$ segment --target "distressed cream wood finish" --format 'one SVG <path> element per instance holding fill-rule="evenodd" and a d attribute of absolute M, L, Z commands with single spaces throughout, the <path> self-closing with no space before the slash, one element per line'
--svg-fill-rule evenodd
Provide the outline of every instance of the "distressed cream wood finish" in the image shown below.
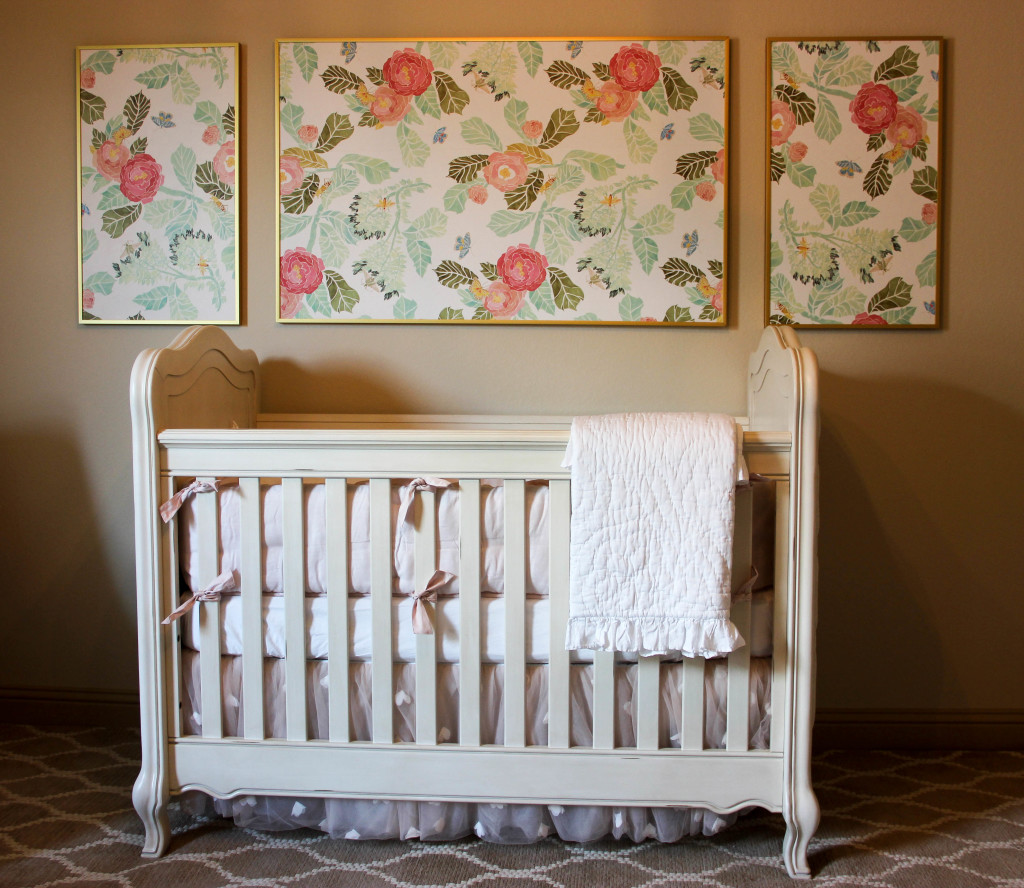
<path fill-rule="evenodd" d="M 819 818 L 809 772 L 814 679 L 817 391 L 815 358 L 788 329 L 766 329 L 749 365 L 749 419 L 740 419 L 749 467 L 778 481 L 773 707 L 770 749 L 748 749 L 745 696 L 750 658 L 744 650 L 731 656 L 726 750 L 703 750 L 703 661 L 688 660 L 683 667 L 681 748 L 658 748 L 658 662 L 645 660 L 638 669 L 639 730 L 637 748 L 615 748 L 613 654 L 596 657 L 592 748 L 569 747 L 568 656 L 552 650 L 549 667 L 549 734 L 547 746 L 528 746 L 524 728 L 524 481 L 542 479 L 551 484 L 551 637 L 563 637 L 567 616 L 569 472 L 560 465 L 568 434 L 568 417 L 399 417 L 259 416 L 258 362 L 251 352 L 237 350 L 220 328 L 186 330 L 169 347 L 140 354 L 132 376 L 143 764 L 133 797 L 146 829 L 144 856 L 162 855 L 171 837 L 165 808 L 171 794 L 195 788 L 220 797 L 261 793 L 335 797 L 568 804 L 693 805 L 727 813 L 753 804 L 783 813 L 787 828 L 782 854 L 791 876 L 809 876 L 806 852 Z M 392 694 L 390 480 L 432 475 L 457 480 L 462 496 L 460 725 L 458 743 L 436 742 L 436 719 L 429 702 L 436 693 L 436 647 L 430 636 L 418 640 L 416 743 L 394 743 Z M 156 507 L 177 485 L 192 478 L 238 478 L 243 492 L 243 521 L 250 541 L 243 544 L 243 576 L 245 737 L 221 736 L 217 608 L 202 604 L 202 736 L 184 736 L 178 712 L 180 655 L 176 629 L 159 624 L 179 595 L 174 530 L 159 523 Z M 330 663 L 347 675 L 345 596 L 345 484 L 352 479 L 371 479 L 373 697 L 372 742 L 354 742 L 349 738 L 347 683 L 331 683 L 329 740 L 307 740 L 302 594 L 303 482 L 325 479 L 332 541 L 329 556 Z M 282 479 L 286 520 L 286 739 L 263 739 L 258 626 L 258 479 Z M 503 745 L 480 745 L 479 532 L 479 481 L 502 478 L 506 485 L 505 680 Z M 416 510 L 416 573 L 421 580 L 432 572 L 431 496 L 421 497 Z M 751 554 L 740 533 L 734 557 L 734 586 L 741 584 Z M 216 544 L 216 500 L 199 512 Z M 217 567 L 212 553 L 201 568 L 212 579 Z M 737 526 L 750 526 L 741 496 Z M 736 611 L 741 623 L 750 618 L 748 605 Z"/>

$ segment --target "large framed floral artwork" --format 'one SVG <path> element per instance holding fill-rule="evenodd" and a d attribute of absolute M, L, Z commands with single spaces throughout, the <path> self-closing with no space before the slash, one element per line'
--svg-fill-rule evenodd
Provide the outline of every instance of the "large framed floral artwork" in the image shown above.
<path fill-rule="evenodd" d="M 936 329 L 940 322 L 940 225 L 942 200 L 941 115 L 942 41 L 938 39 L 769 40 L 767 280 L 766 317 L 769 323 L 812 327 Z"/>
<path fill-rule="evenodd" d="M 79 321 L 84 324 L 145 323 L 239 323 L 239 281 L 236 236 L 238 217 L 238 44 L 79 47 L 76 51 L 80 225 L 79 230 Z"/>
<path fill-rule="evenodd" d="M 724 325 L 725 319 L 728 42 L 724 39 L 624 39 L 591 40 L 427 41 L 278 41 L 279 269 L 278 319 L 284 322 L 579 323 Z"/>

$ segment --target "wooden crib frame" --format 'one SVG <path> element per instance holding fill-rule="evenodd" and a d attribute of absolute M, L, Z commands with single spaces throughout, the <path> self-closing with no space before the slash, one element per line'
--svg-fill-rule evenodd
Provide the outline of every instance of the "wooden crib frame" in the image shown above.
<path fill-rule="evenodd" d="M 165 348 L 141 352 L 131 379 L 136 526 L 142 763 L 132 798 L 145 827 L 144 857 L 164 854 L 171 839 L 166 807 L 172 794 L 195 788 L 221 798 L 250 794 L 481 802 L 705 807 L 724 814 L 752 805 L 782 813 L 786 826 L 782 857 L 791 876 L 808 877 L 807 849 L 820 815 L 810 779 L 811 730 L 814 714 L 816 588 L 817 370 L 815 357 L 788 328 L 767 328 L 749 362 L 744 448 L 750 469 L 777 480 L 774 639 L 770 748 L 748 749 L 747 694 L 749 653 L 744 648 L 730 655 L 726 749 L 703 749 L 703 660 L 684 664 L 681 748 L 658 748 L 658 660 L 644 658 L 637 669 L 638 733 L 636 748 L 614 748 L 614 654 L 595 655 L 593 749 L 570 746 L 568 712 L 569 653 L 552 649 L 549 667 L 549 741 L 546 747 L 524 745 L 524 619 L 523 521 L 506 520 L 505 745 L 479 744 L 479 596 L 479 520 L 472 529 L 483 478 L 504 478 L 507 516 L 521 515 L 524 480 L 546 479 L 551 495 L 551 638 L 563 637 L 568 613 L 569 473 L 559 465 L 567 442 L 568 419 L 535 417 L 294 416 L 260 414 L 259 363 L 253 351 L 239 350 L 219 327 L 190 327 Z M 347 682 L 331 688 L 329 738 L 307 739 L 303 618 L 303 479 L 323 479 L 327 486 L 328 554 L 329 663 L 348 663 L 346 546 L 346 478 L 370 479 L 372 511 L 373 700 L 392 699 L 390 480 L 427 475 L 459 480 L 463 505 L 460 664 L 460 726 L 458 743 L 438 743 L 433 701 L 436 688 L 435 635 L 417 636 L 416 743 L 394 742 L 391 706 L 373 706 L 371 742 L 349 739 Z M 180 596 L 176 533 L 158 518 L 158 506 L 188 479 L 237 477 L 242 494 L 243 737 L 222 737 L 219 606 L 201 603 L 202 736 L 185 736 L 181 713 L 180 647 L 175 626 L 160 625 Z M 264 737 L 260 608 L 259 478 L 281 479 L 284 492 L 287 737 Z M 430 576 L 434 545 L 430 522 L 417 529 L 417 576 Z M 216 529 L 216 497 L 198 497 L 199 519 Z M 200 562 L 211 580 L 217 572 L 215 529 Z M 750 611 L 740 606 L 733 613 L 742 634 Z"/>

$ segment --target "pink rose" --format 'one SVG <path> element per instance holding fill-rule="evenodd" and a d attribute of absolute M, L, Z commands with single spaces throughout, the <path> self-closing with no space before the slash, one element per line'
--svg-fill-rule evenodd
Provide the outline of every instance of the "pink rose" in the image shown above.
<path fill-rule="evenodd" d="M 795 163 L 804 159 L 808 152 L 808 146 L 802 142 L 795 142 L 790 145 L 788 153 L 791 161 Z"/>
<path fill-rule="evenodd" d="M 286 250 L 280 261 L 280 279 L 282 290 L 291 294 L 300 295 L 312 293 L 319 287 L 323 280 L 324 264 L 323 259 L 300 247 L 294 249 Z"/>
<path fill-rule="evenodd" d="M 220 130 L 218 126 L 214 125 L 208 125 L 203 132 L 202 139 L 203 143 L 207 145 L 213 145 L 218 143 L 220 138 Z"/>
<path fill-rule="evenodd" d="M 851 325 L 870 326 L 887 326 L 888 322 L 879 315 L 866 312 L 862 312 L 855 316 Z"/>
<path fill-rule="evenodd" d="M 849 105 L 852 121 L 866 134 L 877 134 L 886 129 L 896 116 L 898 99 L 896 94 L 888 85 L 869 82 L 864 84 Z"/>
<path fill-rule="evenodd" d="M 298 128 L 297 133 L 300 140 L 309 145 L 315 144 L 319 136 L 319 128 L 311 124 L 307 124 Z"/>
<path fill-rule="evenodd" d="M 422 95 L 432 83 L 433 63 L 410 47 L 402 51 L 396 51 L 383 65 L 382 72 L 390 87 L 395 93 L 405 96 Z"/>
<path fill-rule="evenodd" d="M 231 185 L 235 185 L 235 144 L 234 140 L 229 140 L 222 145 L 215 156 L 213 162 L 214 169 L 221 181 L 226 184 Z"/>
<path fill-rule="evenodd" d="M 634 43 L 627 47 L 622 47 L 612 58 L 609 64 L 609 68 L 616 83 L 624 89 L 634 92 L 650 90 L 661 77 L 661 62 L 660 57 L 638 44 Z"/>
<path fill-rule="evenodd" d="M 547 260 L 545 256 L 525 244 L 508 248 L 497 261 L 496 266 L 498 273 L 504 282 L 512 289 L 533 291 L 540 287 L 546 278 Z"/>
<path fill-rule="evenodd" d="M 927 129 L 926 122 L 920 113 L 910 107 L 899 107 L 892 121 L 886 131 L 887 139 L 895 145 L 910 149 L 925 136 Z"/>
<path fill-rule="evenodd" d="M 294 156 L 282 155 L 280 159 L 280 192 L 282 196 L 290 194 L 300 187 L 304 179 L 303 169 L 300 162 Z"/>
<path fill-rule="evenodd" d="M 280 313 L 283 318 L 294 318 L 301 306 L 304 296 L 300 293 L 292 293 L 282 288 L 281 292 Z"/>
<path fill-rule="evenodd" d="M 369 111 L 377 118 L 380 123 L 388 125 L 395 124 L 404 117 L 409 108 L 410 100 L 407 96 L 397 92 L 389 86 L 380 86 L 372 95 L 372 100 Z"/>
<path fill-rule="evenodd" d="M 120 190 L 129 201 L 146 204 L 153 200 L 164 181 L 160 164 L 151 156 L 145 153 L 139 153 L 125 162 L 120 171 Z"/>
<path fill-rule="evenodd" d="M 929 225 L 934 224 L 937 220 L 938 206 L 933 202 L 927 202 L 922 206 L 921 215 L 922 221 Z"/>
<path fill-rule="evenodd" d="M 80 78 L 81 87 L 84 88 L 89 89 L 95 86 L 96 78 L 95 70 L 87 67 L 82 70 Z"/>
<path fill-rule="evenodd" d="M 614 81 L 603 82 L 595 103 L 598 110 L 602 112 L 608 120 L 616 121 L 621 120 L 628 116 L 636 106 L 638 101 L 637 92 L 627 90 Z"/>
<path fill-rule="evenodd" d="M 526 180 L 528 173 L 526 162 L 523 153 L 513 151 L 511 152 L 494 152 L 488 158 L 488 166 L 483 169 L 483 176 L 488 183 L 503 193 L 511 190 L 523 184 Z"/>
<path fill-rule="evenodd" d="M 515 290 L 503 281 L 496 281 L 487 288 L 487 294 L 483 301 L 484 308 L 491 313 L 494 317 L 505 318 L 513 317 L 520 309 L 525 298 L 525 292 L 521 290 Z"/>
<path fill-rule="evenodd" d="M 469 188 L 467 193 L 470 200 L 477 204 L 481 204 L 485 203 L 488 197 L 488 193 L 486 187 L 482 185 L 474 185 Z"/>
<path fill-rule="evenodd" d="M 108 139 L 95 151 L 94 160 L 97 171 L 108 181 L 119 180 L 121 170 L 130 157 L 128 147 Z"/>
<path fill-rule="evenodd" d="M 82 292 L 82 305 L 84 309 L 91 309 L 94 307 L 95 297 L 94 290 L 85 287 Z"/>
<path fill-rule="evenodd" d="M 771 145 L 775 147 L 787 142 L 796 127 L 796 118 L 788 104 L 779 100 L 773 100 L 771 107 L 770 132 L 771 136 Z"/>
<path fill-rule="evenodd" d="M 540 136 L 543 131 L 544 124 L 538 120 L 528 120 L 523 124 L 522 129 L 524 136 L 530 139 L 534 139 Z"/>
<path fill-rule="evenodd" d="M 717 152 L 716 159 L 710 165 L 710 171 L 715 180 L 721 183 L 725 183 L 725 162 L 724 158 L 725 152 L 723 148 Z"/>
<path fill-rule="evenodd" d="M 695 186 L 695 192 L 696 196 L 705 201 L 711 202 L 715 197 L 717 192 L 714 182 L 702 181 Z"/>
<path fill-rule="evenodd" d="M 720 281 L 715 287 L 714 293 L 711 298 L 711 304 L 720 314 L 723 310 L 723 282 Z"/>

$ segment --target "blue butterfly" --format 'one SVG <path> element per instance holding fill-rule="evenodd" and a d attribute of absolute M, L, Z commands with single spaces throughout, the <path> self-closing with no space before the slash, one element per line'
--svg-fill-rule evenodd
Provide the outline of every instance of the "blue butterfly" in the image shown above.
<path fill-rule="evenodd" d="M 470 250 L 471 244 L 471 237 L 468 231 L 465 235 L 457 237 L 455 241 L 455 248 L 458 252 L 459 258 L 464 258 Z"/>
<path fill-rule="evenodd" d="M 856 173 L 860 173 L 862 171 L 862 167 L 854 161 L 848 160 L 841 160 L 836 162 L 836 163 L 839 168 L 840 175 L 853 178 Z"/>
<path fill-rule="evenodd" d="M 566 44 L 566 48 L 571 54 L 571 58 L 575 58 L 582 52 L 582 41 L 578 40 L 573 41 L 568 41 Z"/>
<path fill-rule="evenodd" d="M 441 144 L 446 140 L 447 136 L 446 127 L 442 126 L 434 133 L 432 141 L 436 144 Z"/>
<path fill-rule="evenodd" d="M 355 57 L 357 50 L 357 43 L 353 41 L 347 41 L 342 43 L 341 50 L 342 53 L 346 62 L 351 62 Z"/>
<path fill-rule="evenodd" d="M 161 111 L 158 115 L 151 118 L 156 125 L 163 128 L 170 128 L 176 125 L 173 120 L 173 114 L 168 112 Z"/>
<path fill-rule="evenodd" d="M 674 123 L 667 123 L 663 128 L 660 134 L 660 139 L 665 140 L 671 140 L 674 135 Z"/>
<path fill-rule="evenodd" d="M 930 73 L 933 80 L 937 82 L 939 79 L 939 74 L 937 71 L 933 70 Z"/>
<path fill-rule="evenodd" d="M 91 212 L 89 208 L 86 204 L 82 203 L 81 206 L 81 213 L 83 216 L 91 214 Z"/>
<path fill-rule="evenodd" d="M 689 233 L 684 235 L 681 242 L 681 247 L 686 250 L 686 255 L 690 256 L 697 250 L 699 239 L 697 230 L 696 229 Z"/>
<path fill-rule="evenodd" d="M 936 310 L 936 306 L 935 301 L 924 301 L 924 307 L 927 312 L 932 315 L 935 315 Z"/>

